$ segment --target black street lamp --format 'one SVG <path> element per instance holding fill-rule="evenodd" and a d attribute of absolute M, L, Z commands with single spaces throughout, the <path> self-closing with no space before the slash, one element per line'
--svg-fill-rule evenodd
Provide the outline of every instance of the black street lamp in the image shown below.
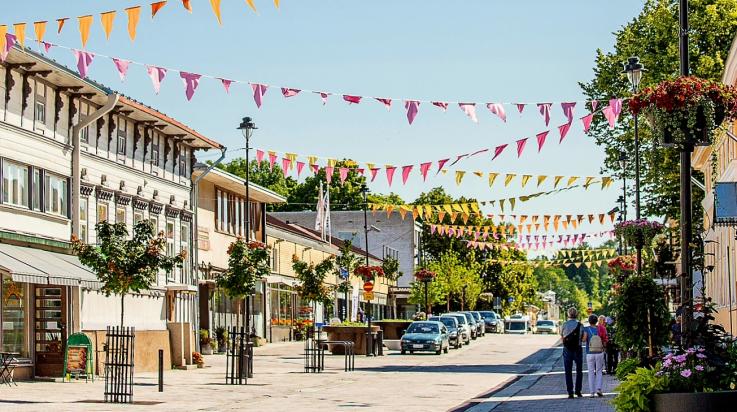
<path fill-rule="evenodd" d="M 366 184 L 364 182 L 359 189 L 363 195 L 364 228 L 365 242 L 365 263 L 367 268 L 370 266 L 369 261 L 369 248 L 368 237 L 369 229 L 367 221 L 367 194 L 369 190 Z M 371 327 L 372 319 L 372 305 L 370 299 L 367 302 L 367 317 L 368 333 L 367 337 L 368 341 L 366 356 L 373 356 L 373 339 Z"/>
<path fill-rule="evenodd" d="M 638 123 L 638 114 L 633 114 L 634 126 L 635 163 L 635 206 L 636 218 L 638 221 L 641 217 L 640 210 L 640 145 Z M 624 70 L 632 88 L 632 93 L 635 94 L 638 92 L 643 73 L 647 71 L 637 56 L 632 56 L 624 65 Z M 635 243 L 637 254 L 636 269 L 638 276 L 641 272 L 641 267 L 642 251 L 643 245 L 641 239 Z"/>
<path fill-rule="evenodd" d="M 245 194 L 246 198 L 245 235 L 245 239 L 247 243 L 250 241 L 251 228 L 250 197 L 249 188 L 250 166 L 249 161 L 250 139 L 257 128 L 255 124 L 250 117 L 244 117 L 242 121 L 237 129 L 241 131 L 246 141 L 246 159 Z M 247 335 L 247 342 L 251 343 L 251 336 L 255 334 L 255 330 L 251 330 L 252 326 L 250 320 L 251 312 L 250 308 L 252 295 L 246 295 L 244 305 L 244 324 Z M 248 378 L 253 378 L 252 363 L 252 356 L 249 356 Z"/>
<path fill-rule="evenodd" d="M 431 309 L 429 305 L 428 292 L 429 283 L 433 280 L 432 279 L 427 277 L 422 279 L 422 281 L 424 284 L 424 299 L 426 314 L 425 319 L 428 319 L 430 315 Z"/>

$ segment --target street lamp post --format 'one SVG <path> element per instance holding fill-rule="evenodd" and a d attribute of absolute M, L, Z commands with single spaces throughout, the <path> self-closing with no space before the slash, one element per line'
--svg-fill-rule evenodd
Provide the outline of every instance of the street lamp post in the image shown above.
<path fill-rule="evenodd" d="M 249 156 L 250 146 L 250 139 L 257 128 L 255 124 L 250 117 L 244 117 L 241 123 L 237 129 L 241 131 L 246 141 L 245 149 L 246 153 L 245 157 L 246 163 L 245 190 L 246 201 L 245 232 L 245 239 L 247 243 L 250 241 L 251 222 L 249 182 L 250 172 Z M 247 335 L 247 342 L 251 343 L 252 327 L 250 320 L 251 312 L 250 308 L 251 302 L 251 296 L 250 294 L 245 297 L 244 308 L 244 324 Z M 249 356 L 248 378 L 253 378 L 252 363 L 252 356 Z"/>
<path fill-rule="evenodd" d="M 429 282 L 430 284 L 431 279 L 427 278 L 425 278 L 422 280 L 424 284 L 424 300 L 426 313 L 426 317 L 424 318 L 428 319 L 430 315 L 431 310 L 429 305 L 428 292 Z"/>
<path fill-rule="evenodd" d="M 619 155 L 619 159 L 618 160 L 621 168 L 622 182 L 622 196 L 620 196 L 621 201 L 622 205 L 622 216 L 623 222 L 627 220 L 627 193 L 626 174 L 627 158 L 626 153 L 622 151 Z M 627 245 L 625 242 L 623 247 L 624 253 L 627 253 Z"/>
<path fill-rule="evenodd" d="M 635 211 L 637 220 L 641 219 L 640 204 L 640 145 L 638 125 L 638 114 L 633 114 L 634 126 L 635 163 Z M 632 87 L 632 93 L 635 94 L 638 92 L 643 73 L 646 69 L 637 56 L 632 56 L 624 65 L 624 71 Z M 637 254 L 636 267 L 637 275 L 641 274 L 641 265 L 643 242 L 639 239 L 635 245 Z"/>
<path fill-rule="evenodd" d="M 368 236 L 369 230 L 367 220 L 367 199 L 368 187 L 364 182 L 360 189 L 363 195 L 364 228 L 365 242 L 365 262 L 367 269 L 369 266 L 369 251 Z M 367 337 L 368 341 L 366 356 L 373 356 L 373 339 L 371 327 L 372 319 L 372 305 L 370 299 L 367 303 L 367 317 L 368 333 Z"/>

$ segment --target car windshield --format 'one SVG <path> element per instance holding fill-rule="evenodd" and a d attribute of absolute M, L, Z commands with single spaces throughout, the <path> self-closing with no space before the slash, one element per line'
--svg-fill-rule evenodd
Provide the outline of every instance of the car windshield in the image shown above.
<path fill-rule="evenodd" d="M 493 312 L 481 312 L 481 316 L 485 319 L 489 319 L 494 320 L 497 318 L 496 314 Z"/>
<path fill-rule="evenodd" d="M 473 317 L 477 320 L 480 320 L 481 319 L 481 315 L 477 312 L 473 312 L 471 313 Z"/>
<path fill-rule="evenodd" d="M 523 322 L 509 322 L 507 329 L 513 331 L 525 330 L 525 323 Z"/>
<path fill-rule="evenodd" d="M 435 334 L 439 333 L 439 326 L 435 323 L 413 323 L 408 327 L 407 333 L 418 333 L 431 334 Z"/>
<path fill-rule="evenodd" d="M 448 317 L 441 317 L 440 316 L 439 321 L 443 323 L 446 327 L 454 329 L 457 327 L 457 322 L 454 318 Z"/>
<path fill-rule="evenodd" d="M 547 321 L 543 320 L 544 321 L 539 321 L 537 322 L 537 326 L 552 326 L 555 324 L 551 321 Z"/>
<path fill-rule="evenodd" d="M 464 324 L 468 323 L 466 317 L 462 315 L 451 315 L 457 319 L 459 324 Z"/>
<path fill-rule="evenodd" d="M 464 313 L 463 315 L 466 317 L 469 323 L 475 323 L 475 321 L 473 317 L 470 313 Z"/>

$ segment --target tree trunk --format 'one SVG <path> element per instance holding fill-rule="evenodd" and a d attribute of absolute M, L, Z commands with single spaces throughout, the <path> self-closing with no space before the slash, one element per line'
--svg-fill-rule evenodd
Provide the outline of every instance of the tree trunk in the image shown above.
<path fill-rule="evenodd" d="M 121 331 L 124 325 L 124 300 L 125 294 L 121 294 L 121 312 L 120 323 Z"/>

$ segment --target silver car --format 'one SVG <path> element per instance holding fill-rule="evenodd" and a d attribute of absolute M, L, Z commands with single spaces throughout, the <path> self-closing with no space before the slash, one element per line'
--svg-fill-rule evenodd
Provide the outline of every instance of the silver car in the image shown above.
<path fill-rule="evenodd" d="M 556 321 L 552 320 L 538 320 L 536 323 L 536 329 L 535 333 L 542 334 L 540 333 L 553 334 L 558 334 L 558 326 Z"/>
<path fill-rule="evenodd" d="M 460 314 L 444 314 L 440 317 L 452 317 L 458 320 L 459 329 L 461 332 L 461 340 L 463 344 L 470 344 L 471 340 L 471 329 L 467 319 L 464 315 Z"/>

